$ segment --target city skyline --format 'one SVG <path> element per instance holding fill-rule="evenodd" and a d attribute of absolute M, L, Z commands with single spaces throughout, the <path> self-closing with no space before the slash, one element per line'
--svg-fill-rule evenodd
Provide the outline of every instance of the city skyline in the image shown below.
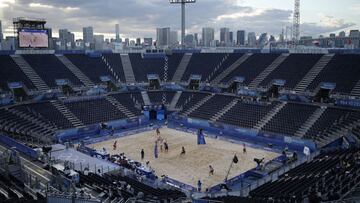
<path fill-rule="evenodd" d="M 168 1 L 152 0 L 148 1 L 132 0 L 124 0 L 120 5 L 112 0 L 108 0 L 99 2 L 91 0 L 85 1 L 71 1 L 61 2 L 53 0 L 0 0 L 0 17 L 3 22 L 4 35 L 12 35 L 12 18 L 20 16 L 46 18 L 48 22 L 47 26 L 53 29 L 54 36 L 58 36 L 58 29 L 67 29 L 75 34 L 76 39 L 82 38 L 82 27 L 92 26 L 96 35 L 102 34 L 107 38 L 115 38 L 114 24 L 119 24 L 121 37 L 134 39 L 138 37 L 156 37 L 156 27 L 167 27 L 171 25 L 172 30 L 180 30 L 180 10 L 169 5 Z M 293 0 L 286 1 L 274 0 L 270 5 L 264 0 L 229 0 L 225 1 L 215 0 L 208 0 L 199 2 L 195 5 L 188 6 L 187 33 L 201 33 L 202 27 L 214 27 L 217 39 L 221 27 L 229 27 L 231 31 L 242 30 L 259 34 L 266 32 L 277 37 L 281 32 L 282 27 L 291 26 Z M 359 16 L 360 4 L 353 0 L 344 0 L 348 3 L 327 3 L 323 0 L 314 3 L 309 0 L 301 0 L 302 11 L 301 22 L 302 36 L 310 35 L 315 36 L 332 32 L 337 33 L 342 30 L 356 29 L 359 22 Z"/>

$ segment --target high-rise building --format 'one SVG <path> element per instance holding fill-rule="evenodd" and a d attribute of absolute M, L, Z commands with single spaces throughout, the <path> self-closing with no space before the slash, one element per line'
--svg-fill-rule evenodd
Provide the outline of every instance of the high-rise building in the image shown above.
<path fill-rule="evenodd" d="M 249 32 L 248 35 L 248 46 L 251 47 L 255 47 L 256 45 L 256 34 L 253 32 Z"/>
<path fill-rule="evenodd" d="M 234 38 L 233 37 L 233 32 L 229 32 L 229 41 L 230 45 L 233 45 Z"/>
<path fill-rule="evenodd" d="M 185 46 L 189 47 L 193 47 L 194 45 L 194 35 L 190 34 L 187 34 L 184 39 L 184 42 Z"/>
<path fill-rule="evenodd" d="M 84 27 L 83 30 L 83 39 L 84 43 L 93 43 L 94 41 L 94 36 L 93 27 L 89 26 L 90 27 Z"/>
<path fill-rule="evenodd" d="M 129 46 L 130 44 L 130 39 L 129 38 L 125 38 L 125 43 L 124 41 L 125 45 L 125 46 Z"/>
<path fill-rule="evenodd" d="M 214 29 L 209 27 L 206 27 L 202 29 L 202 43 L 203 43 L 202 45 L 206 47 L 210 47 L 212 41 L 214 41 L 214 37 L 215 33 Z"/>
<path fill-rule="evenodd" d="M 262 47 L 266 45 L 268 42 L 269 41 L 267 33 L 262 33 L 260 36 L 258 42 L 259 40 L 258 45 Z"/>
<path fill-rule="evenodd" d="M 360 31 L 358 30 L 350 30 L 349 37 L 360 37 Z"/>
<path fill-rule="evenodd" d="M 4 41 L 3 40 L 3 36 L 2 27 L 2 23 L 0 19 L 0 42 Z"/>
<path fill-rule="evenodd" d="M 119 24 L 115 24 L 115 28 L 116 38 L 115 36 L 116 42 L 120 43 L 120 31 Z"/>
<path fill-rule="evenodd" d="M 220 31 L 220 44 L 223 46 L 227 46 L 229 44 L 230 40 L 230 33 L 229 28 L 221 28 Z"/>
<path fill-rule="evenodd" d="M 179 44 L 178 35 L 178 31 L 170 31 L 170 45 L 175 45 Z"/>
<path fill-rule="evenodd" d="M 136 40 L 136 45 L 139 46 L 141 45 L 141 40 L 142 39 L 138 38 Z"/>
<path fill-rule="evenodd" d="M 94 35 L 93 38 L 94 38 L 95 50 L 103 50 L 104 48 L 104 35 Z"/>
<path fill-rule="evenodd" d="M 194 40 L 195 46 L 198 46 L 199 42 L 198 33 L 195 33 L 194 36 Z"/>
<path fill-rule="evenodd" d="M 339 34 L 339 37 L 346 37 L 346 35 L 345 31 L 341 31 Z"/>
<path fill-rule="evenodd" d="M 336 36 L 336 34 L 334 33 L 330 33 L 329 37 L 331 38 L 335 38 Z"/>
<path fill-rule="evenodd" d="M 75 35 L 72 33 L 67 30 L 69 29 L 59 29 L 59 41 L 61 42 L 60 47 L 60 49 L 69 49 L 73 47 L 74 45 L 75 39 Z"/>
<path fill-rule="evenodd" d="M 243 30 L 238 30 L 237 33 L 237 45 L 244 46 L 245 44 L 245 31 Z"/>
<path fill-rule="evenodd" d="M 157 28 L 157 42 L 156 46 L 161 47 L 168 47 L 170 44 L 170 28 L 168 27 L 166 28 Z"/>

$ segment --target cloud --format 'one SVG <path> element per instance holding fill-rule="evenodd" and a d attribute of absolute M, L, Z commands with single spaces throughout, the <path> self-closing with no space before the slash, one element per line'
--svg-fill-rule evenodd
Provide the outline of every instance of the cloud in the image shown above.
<path fill-rule="evenodd" d="M 170 5 L 168 0 L 77 0 L 0 0 L 0 8 L 2 15 L 4 30 L 11 28 L 12 24 L 12 18 L 20 16 L 38 18 L 46 18 L 48 26 L 53 28 L 55 34 L 59 28 L 65 28 L 77 33 L 77 37 L 81 36 L 82 27 L 89 26 L 93 26 L 96 33 L 104 33 L 105 35 L 114 37 L 114 24 L 119 23 L 122 37 L 128 37 L 132 38 L 139 37 L 155 36 L 156 27 L 170 27 L 176 30 L 180 30 L 180 5 Z M 282 28 L 291 24 L 292 11 L 284 9 L 272 9 L 256 8 L 249 6 L 243 6 L 242 0 L 203 0 L 193 4 L 187 4 L 187 23 L 188 33 L 201 32 L 201 28 L 209 26 L 213 27 L 217 30 L 222 27 L 228 27 L 234 31 L 242 29 L 259 33 L 265 32 L 276 35 L 280 33 Z M 325 31 L 337 30 L 354 24 L 328 16 L 322 16 L 320 21 L 316 23 L 304 23 L 302 27 L 304 33 L 312 35 L 316 35 Z M 1 10 L 1 5 L 7 7 Z"/>

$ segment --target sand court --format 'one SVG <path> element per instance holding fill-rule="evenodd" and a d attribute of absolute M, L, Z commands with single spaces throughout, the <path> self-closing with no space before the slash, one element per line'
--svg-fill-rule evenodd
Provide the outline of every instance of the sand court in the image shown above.
<path fill-rule="evenodd" d="M 163 146 L 163 151 L 160 150 L 160 144 L 158 144 L 158 158 L 156 159 L 154 155 L 154 146 L 158 137 L 155 130 L 110 140 L 89 145 L 90 147 L 101 150 L 104 146 L 110 154 L 115 154 L 124 153 L 127 157 L 140 162 L 144 164 L 150 160 L 150 167 L 155 170 L 157 176 L 166 175 L 171 178 L 187 184 L 196 187 L 198 179 L 203 182 L 203 188 L 208 188 L 223 182 L 231 162 L 236 153 L 240 162 L 234 165 L 230 172 L 229 179 L 249 170 L 257 165 L 253 160 L 255 158 L 265 158 L 265 162 L 273 159 L 279 155 L 278 153 L 254 148 L 247 146 L 247 153 L 243 154 L 243 148 L 242 144 L 232 143 L 227 141 L 206 137 L 206 145 L 197 145 L 197 137 L 195 134 L 183 132 L 168 128 L 160 128 L 161 136 L 169 144 L 169 151 L 166 153 Z M 209 164 L 214 168 L 214 175 L 209 175 Z M 141 149 L 144 149 L 145 154 L 145 158 L 141 161 Z M 117 139 L 117 149 L 113 151 L 113 144 Z M 183 146 L 186 151 L 186 155 L 180 155 Z"/>

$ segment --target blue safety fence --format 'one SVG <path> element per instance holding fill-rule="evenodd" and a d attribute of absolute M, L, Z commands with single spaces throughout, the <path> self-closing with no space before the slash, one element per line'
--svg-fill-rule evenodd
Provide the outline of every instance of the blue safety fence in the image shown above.
<path fill-rule="evenodd" d="M 4 134 L 0 134 L 0 142 L 4 145 L 10 148 L 15 147 L 17 151 L 18 151 L 28 156 L 33 159 L 37 159 L 38 157 L 38 155 L 36 151 L 31 148 L 24 145 L 7 136 Z"/>

